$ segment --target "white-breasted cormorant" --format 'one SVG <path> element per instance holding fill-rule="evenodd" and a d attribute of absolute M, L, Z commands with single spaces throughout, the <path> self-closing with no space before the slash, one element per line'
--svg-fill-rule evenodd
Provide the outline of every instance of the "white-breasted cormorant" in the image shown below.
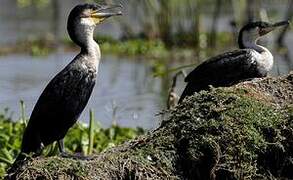
<path fill-rule="evenodd" d="M 238 40 L 239 47 L 240 49 L 229 52 L 224 53 L 209 59 L 198 66 L 185 78 L 185 82 L 188 82 L 180 98 L 179 103 L 187 96 L 190 96 L 199 91 L 208 89 L 209 85 L 216 87 L 221 87 L 230 86 L 244 80 L 253 78 L 262 77 L 266 76 L 268 72 L 272 69 L 273 65 L 273 57 L 269 50 L 266 48 L 257 44 L 256 43 L 259 38 L 275 29 L 277 27 L 287 25 L 290 23 L 287 21 L 284 21 L 273 24 L 265 22 L 255 22 L 249 23 L 242 28 L 239 33 Z"/>
<path fill-rule="evenodd" d="M 21 149 L 21 153 L 16 160 L 24 159 L 24 154 L 35 153 L 39 154 L 44 146 L 48 145 L 56 141 L 58 142 L 60 152 L 65 154 L 64 150 L 63 139 L 68 131 L 76 122 L 87 103 L 89 99 L 95 84 L 99 63 L 101 56 L 99 46 L 93 38 L 95 27 L 107 18 L 112 16 L 121 15 L 121 11 L 117 12 L 110 10 L 121 6 L 113 5 L 83 4 L 82 5 L 78 5 L 72 9 L 69 15 L 67 25 L 67 29 L 70 37 L 74 43 L 80 46 L 81 50 L 79 54 L 60 72 L 51 80 L 39 98 L 33 110 L 23 136 Z"/>

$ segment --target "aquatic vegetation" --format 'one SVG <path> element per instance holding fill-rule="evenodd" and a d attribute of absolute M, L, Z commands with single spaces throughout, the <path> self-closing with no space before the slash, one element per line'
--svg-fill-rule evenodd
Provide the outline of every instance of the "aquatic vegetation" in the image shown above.
<path fill-rule="evenodd" d="M 139 39 L 135 39 L 137 40 L 130 40 L 124 41 L 117 43 L 108 43 L 110 42 L 101 43 L 101 50 L 105 53 L 112 53 L 120 55 L 133 56 L 144 56 L 161 57 L 167 54 L 167 50 L 165 46 L 160 40 L 152 41 L 145 40 Z"/>
<path fill-rule="evenodd" d="M 117 40 L 112 38 L 108 36 L 100 36 L 100 35 L 95 37 L 95 40 L 99 43 L 101 50 L 104 54 L 113 54 L 123 56 L 136 56 L 157 57 L 166 57 L 168 51 L 165 45 L 162 41 L 158 40 L 149 40 L 137 38 L 133 39 L 125 40 Z M 63 42 L 65 46 L 69 47 L 73 47 L 73 45 L 72 41 L 68 39 L 64 39 Z"/>
<path fill-rule="evenodd" d="M 15 45 L 3 46 L 0 47 L 0 55 L 23 53 L 24 53 L 28 54 L 32 56 L 46 56 L 55 51 L 56 49 L 52 39 L 46 37 L 44 38 L 39 38 L 29 39 L 18 41 Z"/>
<path fill-rule="evenodd" d="M 120 144 L 126 140 L 132 139 L 138 135 L 143 134 L 144 130 L 140 128 L 130 128 L 122 127 L 115 125 L 108 128 L 102 128 L 95 120 L 91 111 L 90 121 L 89 126 L 81 123 L 76 124 L 73 128 L 71 128 L 65 138 L 66 151 L 73 153 L 81 153 L 87 155 L 100 152 L 110 147 Z M 21 140 L 27 119 L 24 119 L 24 113 L 19 121 L 12 121 L 12 119 L 8 117 L 7 113 L 0 114 L 0 177 L 3 177 L 7 169 L 14 161 L 19 152 L 21 144 Z M 50 156 L 58 154 L 58 150 L 57 145 L 53 144 L 53 145 L 46 147 L 43 153 L 45 155 Z"/>
<path fill-rule="evenodd" d="M 96 41 L 99 43 L 101 50 L 104 54 L 112 54 L 122 56 L 141 56 L 155 58 L 167 58 L 171 56 L 180 57 L 184 57 L 184 59 L 196 57 L 195 53 L 202 58 L 205 58 L 204 54 L 209 54 L 211 50 L 214 53 L 221 51 L 228 46 L 233 46 L 233 42 L 232 38 L 231 33 L 218 33 L 218 38 L 217 45 L 226 45 L 224 46 L 220 46 L 216 49 L 209 49 L 205 44 L 203 40 L 201 44 L 198 48 L 194 47 L 192 43 L 193 39 L 191 34 L 175 34 L 173 40 L 174 46 L 168 47 L 163 41 L 159 39 L 155 39 L 149 40 L 145 38 L 138 37 L 130 39 L 120 40 L 114 39 L 108 36 L 102 36 L 100 35 L 95 37 Z M 28 54 L 32 56 L 46 56 L 51 53 L 57 50 L 57 46 L 63 46 L 67 50 L 71 50 L 77 48 L 71 40 L 67 38 L 65 38 L 59 42 L 57 42 L 61 44 L 56 44 L 52 38 L 48 37 L 43 38 L 39 39 L 38 38 L 19 41 L 16 46 L 12 45 L 5 47 L 0 47 L 0 55 L 10 54 L 15 53 L 24 53 Z M 208 33 L 202 32 L 200 38 L 201 36 L 204 40 Z M 189 54 L 187 58 L 185 54 Z"/>

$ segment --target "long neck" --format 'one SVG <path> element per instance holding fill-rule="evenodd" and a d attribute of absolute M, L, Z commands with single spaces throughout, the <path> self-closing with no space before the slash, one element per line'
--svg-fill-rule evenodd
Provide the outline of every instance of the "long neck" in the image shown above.
<path fill-rule="evenodd" d="M 252 49 L 256 51 L 256 53 L 254 53 L 254 56 L 258 65 L 258 69 L 262 75 L 265 75 L 272 69 L 273 65 L 273 57 L 269 50 L 266 48 L 257 44 L 256 42 L 257 42 L 259 36 L 250 32 L 251 33 L 244 32 L 240 33 L 238 42 L 239 44 L 239 48 L 242 49 Z"/>
<path fill-rule="evenodd" d="M 254 34 L 250 32 L 242 31 L 244 32 L 240 32 L 238 40 L 238 44 L 240 49 L 253 49 L 259 53 L 262 53 L 268 51 L 266 48 L 257 44 L 257 41 L 259 37 L 257 34 Z"/>
<path fill-rule="evenodd" d="M 90 38 L 85 41 L 86 43 L 82 46 L 81 47 L 81 53 L 85 54 L 92 57 L 93 58 L 99 60 L 101 55 L 100 50 L 98 43 L 94 40 L 92 36 L 87 36 L 92 38 Z"/>
<path fill-rule="evenodd" d="M 92 61 L 99 61 L 101 56 L 100 51 L 99 45 L 96 42 L 93 37 L 94 31 L 94 26 L 73 25 L 68 28 L 68 32 L 70 37 L 81 49 L 81 54 L 86 55 L 84 56 L 88 56 L 91 58 L 86 58 Z"/>

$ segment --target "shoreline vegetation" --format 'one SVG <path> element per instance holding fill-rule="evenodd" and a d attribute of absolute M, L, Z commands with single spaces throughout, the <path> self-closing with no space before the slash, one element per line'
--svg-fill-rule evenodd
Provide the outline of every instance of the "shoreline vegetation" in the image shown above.
<path fill-rule="evenodd" d="M 192 39 L 189 35 L 178 35 L 173 37 L 172 47 L 159 38 L 151 39 L 143 37 L 135 37 L 123 39 L 114 39 L 108 36 L 95 36 L 95 40 L 99 43 L 101 51 L 103 55 L 112 55 L 117 56 L 131 60 L 134 59 L 145 60 L 152 66 L 153 76 L 158 77 L 169 75 L 173 72 L 177 72 L 185 68 L 192 67 L 211 56 L 232 49 L 236 49 L 237 47 L 233 33 L 222 32 L 217 35 L 219 41 L 216 43 L 220 46 L 216 47 L 207 47 L 207 42 L 208 32 L 204 33 L 201 33 L 199 45 L 197 47 L 192 40 L 185 40 L 189 38 Z M 54 40 L 53 36 L 46 36 L 48 37 L 22 40 L 14 44 L 3 46 L 0 45 L 0 57 L 3 56 L 13 54 L 22 54 L 29 55 L 32 57 L 48 56 L 52 53 L 59 52 L 66 52 L 79 51 L 78 47 L 71 41 L 68 37 L 58 41 Z M 175 62 L 183 65 L 181 66 L 174 67 L 170 69 L 169 65 Z"/>
<path fill-rule="evenodd" d="M 202 42 L 198 48 L 191 43 L 184 39 L 189 37 L 179 37 L 179 35 L 174 37 L 174 43 L 171 47 L 159 39 L 149 39 L 137 37 L 128 39 L 114 39 L 110 37 L 106 36 L 96 36 L 95 39 L 99 44 L 102 52 L 105 54 L 117 55 L 125 57 L 143 57 L 157 59 L 162 59 L 167 58 L 171 56 L 177 59 L 188 59 L 193 58 L 200 56 L 200 53 L 205 53 L 211 51 L 215 52 L 215 49 L 211 49 L 207 47 L 205 42 Z M 64 51 L 68 51 L 77 50 L 77 48 L 71 40 L 67 38 L 60 40 L 56 40 L 50 36 L 46 37 L 29 39 L 23 40 L 19 40 L 18 42 L 10 44 L 11 45 L 0 46 L 0 56 L 12 54 L 27 54 L 33 56 L 46 56 L 57 51 L 60 46 Z M 225 48 L 229 47 L 233 47 L 234 41 L 232 37 L 232 33 L 220 33 L 218 36 L 219 41 L 218 44 L 225 45 Z M 202 33 L 201 37 L 205 40 L 208 35 L 208 33 Z M 218 51 L 224 50 L 224 48 L 219 48 L 223 46 L 219 46 Z"/>
<path fill-rule="evenodd" d="M 89 125 L 82 123 L 78 123 L 70 129 L 65 138 L 65 147 L 67 152 L 88 155 L 99 153 L 105 150 L 120 144 L 127 140 L 134 139 L 136 136 L 144 134 L 145 130 L 141 128 L 132 128 L 122 127 L 113 123 L 113 125 L 107 128 L 103 128 L 95 118 L 92 111 L 90 111 Z M 22 134 L 26 126 L 26 122 L 29 120 L 24 116 L 22 109 L 21 117 L 16 122 L 9 117 L 7 109 L 6 112 L 0 113 L 0 180 L 4 177 L 7 171 L 20 151 Z M 45 148 L 41 155 L 45 156 L 53 156 L 58 154 L 58 147 L 55 143 Z"/>

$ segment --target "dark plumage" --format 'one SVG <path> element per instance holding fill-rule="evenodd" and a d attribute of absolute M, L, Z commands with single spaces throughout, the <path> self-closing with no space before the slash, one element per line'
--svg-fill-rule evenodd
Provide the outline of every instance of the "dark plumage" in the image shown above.
<path fill-rule="evenodd" d="M 198 92 L 202 90 L 207 90 L 209 87 L 209 85 L 213 85 L 214 87 L 225 86 L 229 86 L 239 82 L 242 78 L 245 79 L 256 77 L 260 77 L 264 74 L 258 73 L 255 59 L 252 55 L 251 51 L 248 49 L 244 49 L 242 50 L 237 50 L 230 52 L 222 54 L 219 56 L 214 57 L 206 61 L 200 65 L 195 69 L 185 78 L 185 82 L 187 82 L 187 85 L 182 94 L 179 101 L 180 102 L 187 96 L 191 96 L 194 92 Z"/>
<path fill-rule="evenodd" d="M 266 76 L 269 70 L 271 70 L 273 63 L 273 57 L 269 51 L 265 48 L 261 46 L 256 44 L 257 39 L 262 36 L 275 29 L 275 27 L 288 24 L 289 22 L 285 21 L 280 23 L 272 24 L 264 22 L 258 22 L 250 23 L 246 25 L 241 29 L 239 33 L 238 43 L 240 49 L 229 52 L 224 53 L 209 59 L 198 66 L 185 78 L 185 82 L 187 82 L 187 85 L 184 90 L 180 98 L 179 103 L 187 96 L 193 95 L 196 92 L 203 90 L 207 90 L 210 84 L 215 87 L 221 87 L 230 86 L 244 80 L 253 78 L 262 77 Z"/>
<path fill-rule="evenodd" d="M 95 26 L 100 23 L 105 19 L 111 16 L 117 15 L 121 15 L 121 12 L 116 13 L 104 11 L 108 9 L 113 8 L 113 6 L 109 6 L 92 4 L 84 4 L 74 7 L 69 16 L 67 29 L 71 38 L 81 49 L 80 53 L 60 72 L 51 80 L 42 93 L 37 102 L 34 108 L 27 126 L 24 133 L 22 142 L 21 153 L 17 160 L 23 159 L 25 156 L 22 154 L 27 154 L 32 152 L 39 154 L 44 146 L 48 145 L 56 141 L 58 141 L 60 152 L 64 153 L 63 144 L 63 139 L 70 127 L 72 127 L 77 120 L 87 104 L 96 81 L 97 71 L 100 58 L 100 52 L 98 44 L 93 39 L 93 34 Z"/>
<path fill-rule="evenodd" d="M 96 69 L 90 65 L 85 68 L 81 68 L 79 62 L 85 58 L 81 53 L 67 66 L 51 80 L 39 98 L 34 108 L 23 137 L 22 147 L 21 151 L 26 153 L 33 152 L 39 152 L 42 148 L 41 144 L 46 145 L 53 143 L 54 141 L 63 139 L 69 128 L 72 127 L 80 115 L 87 103 L 94 87 L 96 76 Z"/>

